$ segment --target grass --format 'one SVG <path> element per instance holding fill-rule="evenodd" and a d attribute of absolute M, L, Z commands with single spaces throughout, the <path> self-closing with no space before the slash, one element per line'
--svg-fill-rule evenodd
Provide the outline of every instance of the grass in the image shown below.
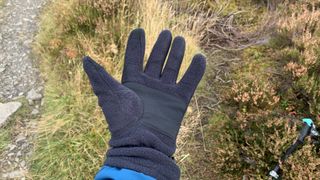
<path fill-rule="evenodd" d="M 89 55 L 105 67 L 118 81 L 121 76 L 126 41 L 130 30 L 136 27 L 145 28 L 147 44 L 147 57 L 153 44 L 162 29 L 171 29 L 174 35 L 183 35 L 187 42 L 187 49 L 181 73 L 185 71 L 194 53 L 199 51 L 196 38 L 176 25 L 182 23 L 183 19 L 175 16 L 172 8 L 166 3 L 162 4 L 157 0 L 150 1 L 142 0 L 135 4 L 130 1 L 123 0 L 118 3 L 112 2 L 106 5 L 104 1 L 82 1 L 74 0 L 66 1 L 58 0 L 49 5 L 42 17 L 40 31 L 37 38 L 34 51 L 42 58 L 41 65 L 42 74 L 46 80 L 44 96 L 44 112 L 39 123 L 38 134 L 33 160 L 31 166 L 31 174 L 34 179 L 92 179 L 103 163 L 110 136 L 104 118 L 91 89 L 89 82 L 82 68 L 81 58 L 85 55 Z"/>
<path fill-rule="evenodd" d="M 10 142 L 10 127 L 8 128 L 1 128 L 0 137 L 0 154 L 2 154 L 5 149 Z"/>

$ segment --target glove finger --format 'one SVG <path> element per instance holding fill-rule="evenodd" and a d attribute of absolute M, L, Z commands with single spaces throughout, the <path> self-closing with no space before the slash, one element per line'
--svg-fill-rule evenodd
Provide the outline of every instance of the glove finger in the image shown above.
<path fill-rule="evenodd" d="M 160 76 L 162 69 L 164 63 L 171 43 L 172 37 L 171 32 L 167 30 L 165 30 L 161 32 L 153 48 L 150 56 L 145 69 L 145 73 L 150 76 L 154 78 L 160 78 Z"/>
<path fill-rule="evenodd" d="M 183 37 L 179 36 L 175 38 L 172 44 L 172 48 L 171 48 L 169 56 L 166 64 L 161 77 L 161 80 L 166 83 L 176 83 L 177 78 L 181 64 L 182 61 L 184 56 L 185 48 L 185 41 Z"/>
<path fill-rule="evenodd" d="M 206 59 L 203 55 L 199 54 L 198 54 L 194 56 L 191 64 L 182 78 L 178 84 L 178 92 L 182 93 L 182 94 L 186 99 L 189 102 L 194 93 L 194 92 L 202 77 L 205 71 L 206 63 Z"/>
<path fill-rule="evenodd" d="M 93 60 L 89 57 L 87 56 L 83 58 L 83 67 L 85 71 L 88 76 L 94 92 L 98 97 L 101 95 L 111 95 L 114 93 L 111 91 L 114 91 L 120 88 L 121 84 L 119 83 L 106 72 L 103 67 L 98 64 Z"/>
<path fill-rule="evenodd" d="M 124 70 L 123 69 L 122 83 L 130 79 L 127 78 L 134 77 L 134 74 L 138 72 L 142 72 L 143 68 L 143 64 L 145 49 L 145 33 L 143 29 L 137 28 L 131 32 L 128 39 L 125 57 Z"/>

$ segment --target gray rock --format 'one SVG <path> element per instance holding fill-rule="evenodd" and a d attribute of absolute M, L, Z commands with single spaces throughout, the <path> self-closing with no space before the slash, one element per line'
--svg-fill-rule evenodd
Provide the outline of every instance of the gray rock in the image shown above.
<path fill-rule="evenodd" d="M 30 100 L 29 98 L 28 103 L 30 105 L 34 105 L 34 104 L 33 100 Z"/>
<path fill-rule="evenodd" d="M 11 151 L 14 150 L 17 146 L 13 144 L 9 144 L 8 147 L 9 150 L 7 151 Z"/>
<path fill-rule="evenodd" d="M 35 89 L 31 89 L 27 94 L 27 99 L 30 100 L 34 101 L 39 100 L 42 98 L 42 95 L 34 90 Z"/>
<path fill-rule="evenodd" d="M 11 102 L 7 103 L 0 103 L 0 127 L 6 122 L 9 117 L 19 109 L 22 105 L 20 102 Z"/>
<path fill-rule="evenodd" d="M 36 115 L 39 114 L 39 110 L 37 109 L 33 109 L 31 113 L 32 115 Z"/>
<path fill-rule="evenodd" d="M 16 155 L 16 156 L 20 157 L 22 155 L 21 151 L 18 151 Z"/>
<path fill-rule="evenodd" d="M 14 171 L 6 173 L 5 173 L 1 176 L 4 178 L 12 179 L 13 178 L 21 178 L 25 175 L 24 174 L 22 171 Z"/>
<path fill-rule="evenodd" d="M 26 165 L 26 163 L 23 159 L 23 161 L 21 161 L 20 165 L 23 167 L 27 166 Z"/>
<path fill-rule="evenodd" d="M 17 137 L 15 142 L 17 143 L 22 142 L 26 140 L 26 136 L 22 135 L 24 134 L 19 134 Z"/>

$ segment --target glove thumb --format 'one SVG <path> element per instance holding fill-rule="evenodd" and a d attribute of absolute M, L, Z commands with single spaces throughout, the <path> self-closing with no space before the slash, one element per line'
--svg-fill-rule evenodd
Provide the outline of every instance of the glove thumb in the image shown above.
<path fill-rule="evenodd" d="M 85 71 L 88 76 L 94 92 L 97 95 L 99 103 L 103 111 L 109 125 L 110 132 L 115 132 L 119 130 L 133 121 L 140 117 L 142 112 L 142 106 L 140 100 L 136 94 L 135 94 L 129 89 L 122 85 L 110 76 L 105 70 L 105 69 L 89 57 L 83 57 L 83 66 Z"/>
<path fill-rule="evenodd" d="M 89 57 L 87 56 L 83 58 L 83 67 L 86 73 L 87 74 L 93 89 L 94 93 L 99 97 L 103 95 L 104 96 L 112 96 L 113 93 L 121 87 L 121 84 L 119 83 L 107 73 L 103 67 L 98 64 L 93 60 Z"/>

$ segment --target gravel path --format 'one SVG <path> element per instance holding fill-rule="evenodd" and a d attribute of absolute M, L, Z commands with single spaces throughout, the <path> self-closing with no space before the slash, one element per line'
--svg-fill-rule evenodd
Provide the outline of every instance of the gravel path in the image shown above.
<path fill-rule="evenodd" d="M 29 109 L 22 112 L 26 113 L 10 120 L 15 121 L 14 125 L 12 128 L 14 133 L 12 134 L 11 141 L 7 148 L 0 155 L 0 179 L 25 179 L 28 172 L 28 165 L 27 160 L 32 152 L 32 145 L 36 123 L 35 119 L 39 118 L 42 94 L 42 81 L 39 75 L 39 71 L 36 66 L 35 60 L 31 54 L 32 48 L 32 43 L 37 32 L 39 19 L 38 18 L 41 9 L 45 4 L 47 0 L 5 0 L 4 6 L 0 8 L 0 100 L 6 102 L 16 101 L 19 98 L 24 97 L 30 102 L 21 108 Z"/>
<path fill-rule="evenodd" d="M 34 87 L 37 83 L 39 78 L 37 69 L 33 67 L 32 60 L 30 56 L 31 50 L 30 46 L 37 30 L 37 16 L 39 13 L 40 9 L 44 4 L 45 0 L 6 0 L 4 7 L 1 7 L 0 14 L 0 86 L 0 99 L 10 99 L 22 94 Z"/>

